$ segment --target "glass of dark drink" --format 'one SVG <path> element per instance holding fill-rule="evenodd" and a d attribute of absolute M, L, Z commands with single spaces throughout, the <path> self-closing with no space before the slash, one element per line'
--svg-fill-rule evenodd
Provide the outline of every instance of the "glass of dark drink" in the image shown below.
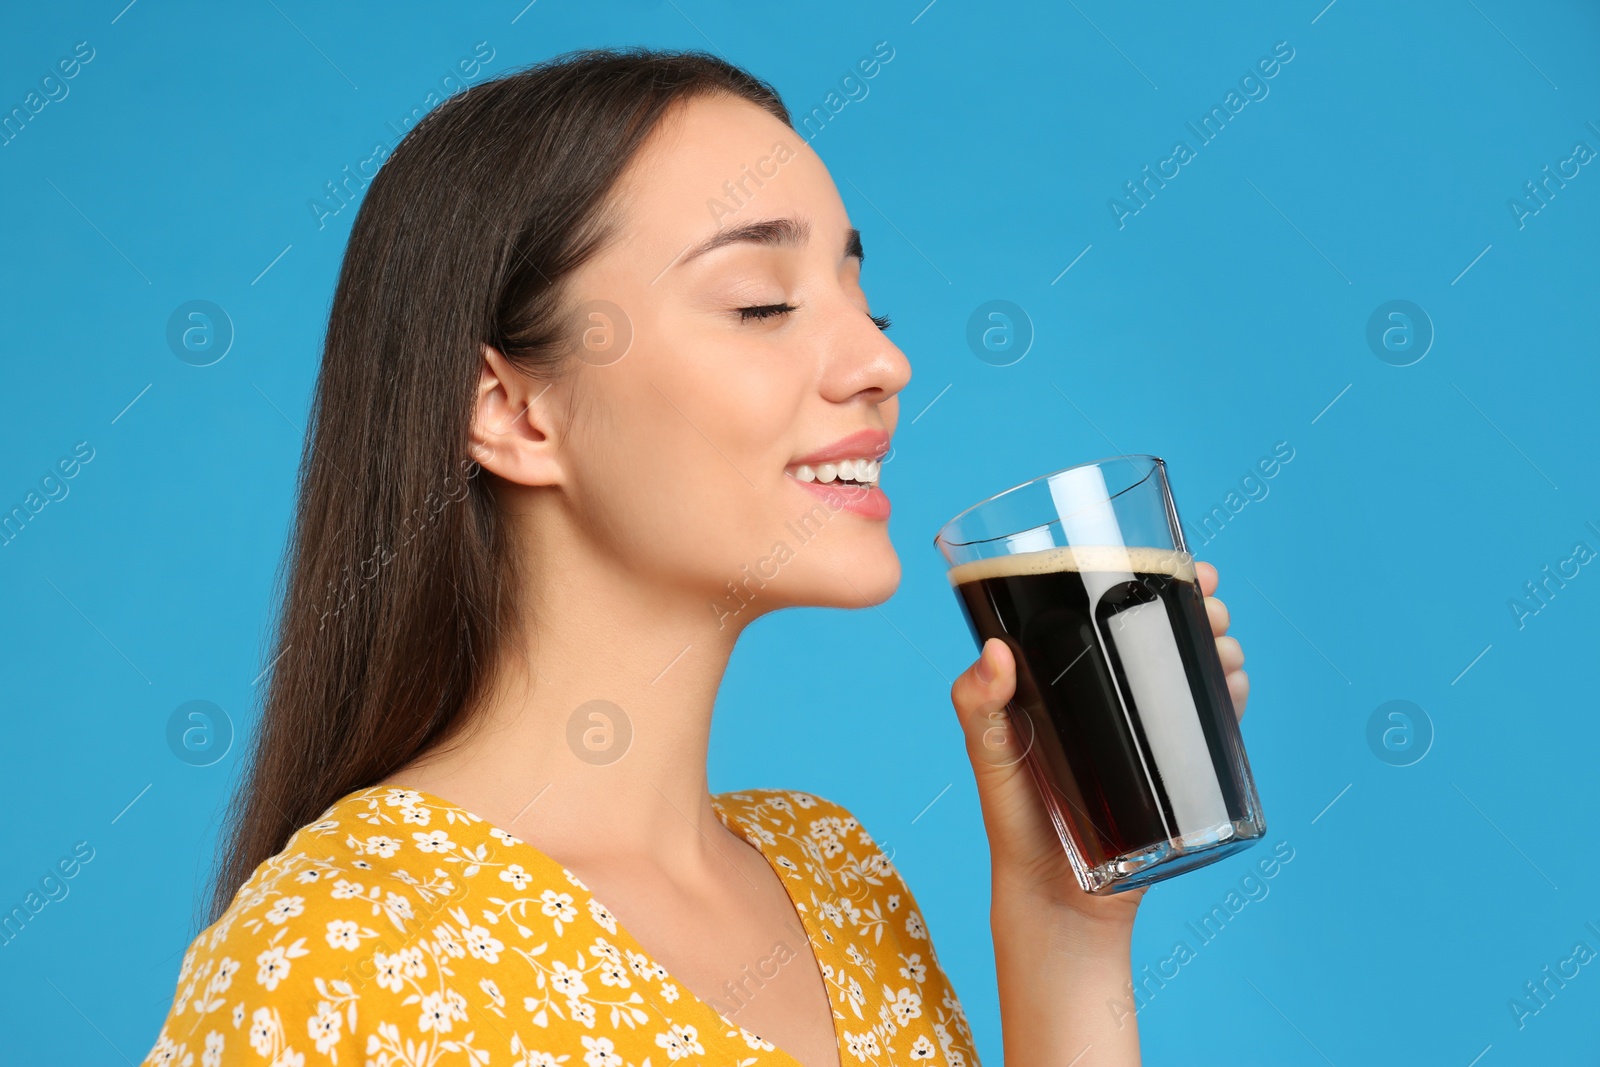
<path fill-rule="evenodd" d="M 1136 888 L 1216 861 L 1250 846 L 1265 834 L 1265 822 L 1198 582 L 1161 458 L 1130 454 L 1073 466 L 1013 487 L 963 511 L 941 529 L 934 541 L 949 565 L 948 577 L 977 644 L 998 636 L 1010 646 L 1017 666 L 1016 694 L 990 734 L 996 758 L 1026 761 L 1083 890 L 1101 895 Z M 1007 743 L 1006 726 L 1015 726 L 1017 745 Z"/>

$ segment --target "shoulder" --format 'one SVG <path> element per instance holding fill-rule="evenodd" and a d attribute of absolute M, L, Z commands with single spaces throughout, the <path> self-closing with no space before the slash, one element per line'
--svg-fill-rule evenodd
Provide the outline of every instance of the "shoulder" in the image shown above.
<path fill-rule="evenodd" d="M 753 789 L 715 795 L 714 800 L 725 815 L 783 874 L 785 887 L 798 911 L 808 913 L 826 948 L 820 951 L 824 976 L 839 1004 L 848 1006 L 855 1016 L 879 1023 L 872 1032 L 877 1042 L 903 1041 L 914 1061 L 932 1057 L 937 1046 L 952 1067 L 977 1067 L 969 1023 L 949 978 L 942 968 L 916 898 L 893 862 L 894 848 L 886 839 L 875 839 L 847 806 L 816 794 L 778 789 Z M 930 1033 L 913 1038 L 924 1024 Z"/>
<path fill-rule="evenodd" d="M 388 791 L 367 790 L 341 799 L 317 821 L 295 832 L 281 851 L 258 866 L 222 915 L 193 940 L 183 958 L 171 1007 L 146 1063 L 182 1065 L 202 1062 L 209 1067 L 260 1060 L 295 1066 L 309 1048 L 336 1060 L 342 1050 L 352 1064 L 361 1062 L 365 1029 L 389 1012 L 373 1012 L 426 967 L 420 950 L 411 943 L 463 896 L 475 858 L 480 858 L 490 830 L 448 824 L 435 828 L 439 811 L 389 802 Z"/>
<path fill-rule="evenodd" d="M 849 920 L 864 907 L 891 921 L 910 939 L 925 939 L 926 931 L 910 891 L 893 862 L 893 846 L 876 840 L 849 808 L 838 802 L 808 792 L 777 789 L 756 789 L 718 794 L 715 799 L 733 825 L 783 869 L 794 872 L 793 881 L 810 882 L 820 914 Z"/>

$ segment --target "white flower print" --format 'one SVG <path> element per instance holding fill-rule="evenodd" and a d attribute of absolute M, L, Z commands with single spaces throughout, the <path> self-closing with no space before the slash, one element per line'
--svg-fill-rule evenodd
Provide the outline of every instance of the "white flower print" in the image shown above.
<path fill-rule="evenodd" d="M 222 917 L 193 942 L 182 966 L 173 1015 L 141 1067 L 220 1067 L 241 1055 L 265 1067 L 440 1067 L 458 1062 L 468 1067 L 698 1067 L 701 1063 L 774 1067 L 775 1045 L 725 1017 L 703 1034 L 693 1028 L 701 1002 L 631 940 L 627 929 L 575 874 L 521 839 L 417 791 L 375 787 L 350 794 L 255 870 Z M 778 875 L 811 940 L 841 1033 L 838 1052 L 849 1067 L 977 1067 L 968 1024 L 932 950 L 930 930 L 889 857 L 845 808 L 803 791 L 756 790 L 713 795 L 712 804 L 724 827 L 754 845 Z"/>
<path fill-rule="evenodd" d="M 331 893 L 332 899 L 349 899 L 365 896 L 365 889 L 361 884 L 342 879 L 338 879 L 334 885 Z"/>
<path fill-rule="evenodd" d="M 589 990 L 583 979 L 583 972 L 572 969 L 565 962 L 555 961 L 549 978 L 550 986 L 563 995 L 573 998 L 579 997 Z"/>
<path fill-rule="evenodd" d="M 631 985 L 627 969 L 620 961 L 607 959 L 601 961 L 598 967 L 599 974 L 602 985 L 624 988 Z"/>
<path fill-rule="evenodd" d="M 908 1025 L 910 1021 L 922 1015 L 921 996 L 908 988 L 901 988 L 897 994 L 892 993 L 889 987 L 885 985 L 884 993 L 889 1002 L 888 1007 L 893 1013 L 898 1023 L 902 1028 Z"/>
<path fill-rule="evenodd" d="M 441 1033 L 450 1031 L 451 1027 L 450 1013 L 443 996 L 437 993 L 429 993 L 422 996 L 419 1027 L 423 1032 L 436 1031 Z"/>
<path fill-rule="evenodd" d="M 834 816 L 826 816 L 809 822 L 809 834 L 813 839 L 822 840 L 837 837 L 843 828 L 842 820 Z"/>
<path fill-rule="evenodd" d="M 359 946 L 358 924 L 354 921 L 336 919 L 328 921 L 326 939 L 330 947 L 355 951 Z"/>
<path fill-rule="evenodd" d="M 553 925 L 558 935 L 562 933 L 562 923 L 570 923 L 577 917 L 577 911 L 572 905 L 573 898 L 568 894 L 546 889 L 541 894 L 541 910 L 543 914 L 554 919 Z"/>
<path fill-rule="evenodd" d="M 446 852 L 455 847 L 444 830 L 435 830 L 426 833 L 416 832 L 412 834 L 413 838 L 417 843 L 417 848 L 424 853 Z"/>
<path fill-rule="evenodd" d="M 271 1053 L 273 1036 L 275 1028 L 270 1009 L 264 1007 L 256 1010 L 252 1016 L 249 1037 L 251 1046 L 259 1055 L 266 1056 Z"/>
<path fill-rule="evenodd" d="M 848 1051 L 859 1060 L 864 1061 L 868 1058 L 879 1056 L 880 1050 L 875 1033 L 869 1030 L 861 1034 L 853 1034 L 847 1029 L 844 1034 Z"/>
<path fill-rule="evenodd" d="M 436 944 L 439 951 L 456 958 L 460 958 L 466 956 L 466 949 L 456 940 L 454 932 L 448 925 L 440 925 L 434 930 Z"/>
<path fill-rule="evenodd" d="M 621 1056 L 616 1055 L 613 1041 L 605 1037 L 591 1037 L 583 1034 L 580 1039 L 585 1049 L 584 1060 L 586 1067 L 622 1067 L 624 1062 Z"/>
<path fill-rule="evenodd" d="M 860 1015 L 860 1008 L 865 1002 L 865 994 L 857 979 L 852 976 L 848 981 L 846 992 L 847 997 L 851 1001 L 858 1016 Z"/>
<path fill-rule="evenodd" d="M 861 866 L 862 873 L 869 878 L 882 879 L 890 869 L 890 865 L 887 856 L 880 852 L 863 860 Z"/>
<path fill-rule="evenodd" d="M 280 897 L 265 914 L 265 918 L 270 922 L 276 925 L 280 925 L 288 919 L 302 914 L 304 910 L 304 898 L 299 896 Z"/>
<path fill-rule="evenodd" d="M 158 1067 L 167 1067 L 174 1063 L 184 1064 L 192 1061 L 192 1054 L 186 1054 L 186 1045 L 174 1043 L 164 1030 L 158 1037 L 158 1042 L 150 1057 Z"/>
<path fill-rule="evenodd" d="M 510 883 L 516 891 L 523 891 L 532 881 L 532 876 L 518 864 L 511 864 L 498 873 L 500 880 Z"/>
<path fill-rule="evenodd" d="M 401 842 L 394 838 L 383 835 L 373 835 L 366 838 L 366 851 L 385 859 L 390 858 L 396 854 L 401 846 Z"/>
<path fill-rule="evenodd" d="M 592 1029 L 595 1022 L 595 1010 L 592 1004 L 576 999 L 568 1001 L 566 1007 L 570 1018 Z"/>
<path fill-rule="evenodd" d="M 422 803 L 423 799 L 418 791 L 396 787 L 389 787 L 385 799 L 387 806 L 395 806 L 410 807 Z"/>
<path fill-rule="evenodd" d="M 400 962 L 405 974 L 412 977 L 424 977 L 428 974 L 422 950 L 414 946 L 403 949 L 396 955 Z"/>
<path fill-rule="evenodd" d="M 224 956 L 220 963 L 217 971 L 208 984 L 208 994 L 216 995 L 226 991 L 230 988 L 233 976 L 241 969 L 242 965 L 240 961 Z"/>
<path fill-rule="evenodd" d="M 392 892 L 386 892 L 383 908 L 393 919 L 397 917 L 403 919 L 413 918 L 413 912 L 409 901 L 406 897 Z"/>
<path fill-rule="evenodd" d="M 501 941 L 493 937 L 487 929 L 480 925 L 474 925 L 463 933 L 467 951 L 474 959 L 481 959 L 490 964 L 498 962 L 499 954 L 505 947 Z"/>
<path fill-rule="evenodd" d="M 399 993 L 403 988 L 402 965 L 403 961 L 399 956 L 389 955 L 377 950 L 374 955 L 375 978 L 379 986 Z"/>
<path fill-rule="evenodd" d="M 622 963 L 622 956 L 619 950 L 603 937 L 596 937 L 591 950 L 597 957 L 618 963 Z"/>
<path fill-rule="evenodd" d="M 328 1001 L 320 1001 L 317 1006 L 317 1015 L 308 1020 L 308 1035 L 314 1040 L 317 1051 L 326 1055 L 338 1040 L 342 1025 L 342 1017 L 338 1010 Z"/>
<path fill-rule="evenodd" d="M 222 1059 L 225 1043 L 225 1035 L 219 1031 L 212 1030 L 207 1033 L 205 1041 L 205 1049 L 201 1058 L 202 1067 L 221 1067 Z"/>
<path fill-rule="evenodd" d="M 658 1033 L 655 1037 L 655 1043 L 667 1051 L 669 1059 L 673 1061 L 697 1054 L 704 1054 L 704 1049 L 698 1040 L 697 1029 L 691 1025 L 679 1025 L 673 1024 L 667 1033 Z"/>
<path fill-rule="evenodd" d="M 259 954 L 257 958 L 258 969 L 257 982 L 268 990 L 275 990 L 280 982 L 288 975 L 291 965 L 284 947 L 276 946 Z"/>
<path fill-rule="evenodd" d="M 592 918 L 599 925 L 609 933 L 615 934 L 617 926 L 615 918 L 599 901 L 592 897 L 586 902 Z"/>
<path fill-rule="evenodd" d="M 766 1041 L 739 1025 L 738 1032 L 749 1048 L 756 1050 L 773 1051 L 776 1047 L 771 1043 Z"/>

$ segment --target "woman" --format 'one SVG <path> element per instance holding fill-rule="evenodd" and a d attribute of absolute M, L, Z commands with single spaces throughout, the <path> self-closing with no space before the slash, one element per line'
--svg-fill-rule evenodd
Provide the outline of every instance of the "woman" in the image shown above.
<path fill-rule="evenodd" d="M 275 658 L 256 747 L 235 807 L 209 925 L 185 955 L 172 1008 L 147 1064 L 540 1064 L 977 1064 L 970 1032 L 909 889 L 845 807 L 799 791 L 707 792 L 706 757 L 714 697 L 739 633 L 759 614 L 792 605 L 862 607 L 887 600 L 901 576 L 877 479 L 911 369 L 860 288 L 862 248 L 828 173 L 769 86 L 706 54 L 631 50 L 577 53 L 459 93 L 407 135 L 366 192 L 338 281 L 314 402 Z M 1040 802 L 991 720 L 1014 691 L 1014 660 L 994 640 L 950 690 L 973 758 L 993 860 L 993 925 L 1007 1059 L 1011 1064 L 1137 1063 L 1136 1028 L 1108 1006 L 1127 1001 L 1134 892 L 1104 899 L 1080 892 Z M 1246 684 L 1220 602 L 1208 602 L 1241 708 Z M 803 548 L 750 575 L 796 520 L 816 528 Z"/>

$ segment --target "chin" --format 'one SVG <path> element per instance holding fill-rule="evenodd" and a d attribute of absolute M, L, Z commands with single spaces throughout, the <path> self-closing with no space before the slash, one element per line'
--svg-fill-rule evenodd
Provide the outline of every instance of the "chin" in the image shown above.
<path fill-rule="evenodd" d="M 902 569 L 899 559 L 892 546 L 885 541 L 884 550 L 861 554 L 859 558 L 837 564 L 838 569 L 821 576 L 818 581 L 832 594 L 828 605 L 849 608 L 861 608 L 880 604 L 888 600 L 896 591 L 901 581 Z"/>

